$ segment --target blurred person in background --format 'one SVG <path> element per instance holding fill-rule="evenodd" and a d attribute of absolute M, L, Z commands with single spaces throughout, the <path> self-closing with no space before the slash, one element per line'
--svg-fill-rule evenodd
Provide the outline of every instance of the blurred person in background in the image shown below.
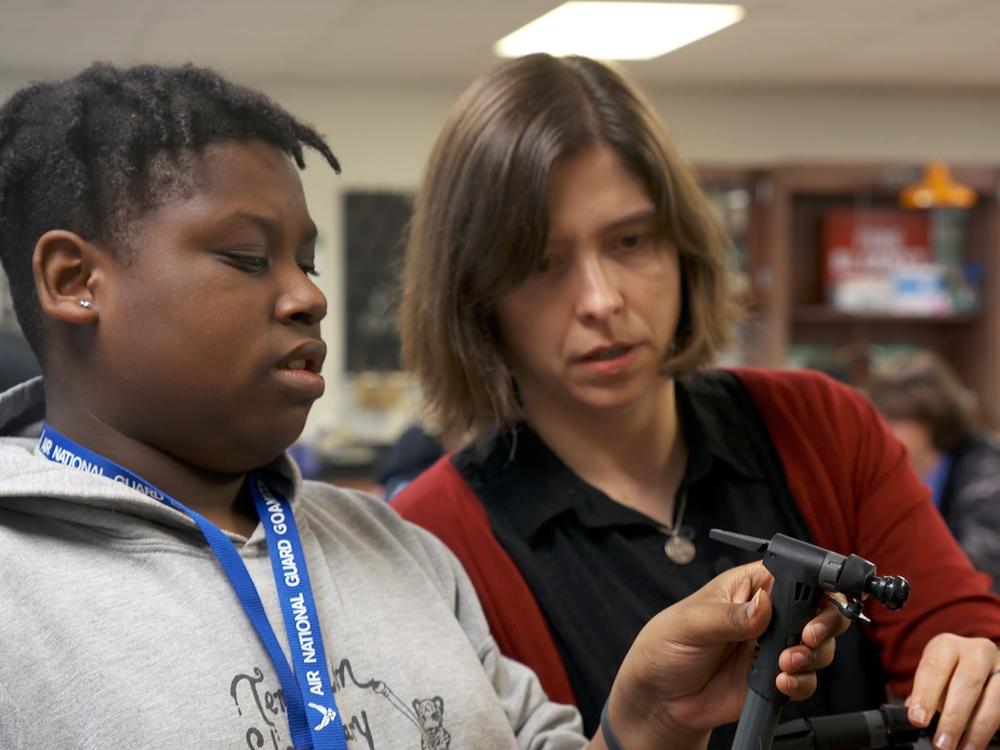
<path fill-rule="evenodd" d="M 977 425 L 975 416 L 977 406 L 974 394 L 961 383 L 956 373 L 939 356 L 927 351 L 892 356 L 875 368 L 869 390 L 869 396 L 896 436 L 906 446 L 913 468 L 931 489 L 933 500 L 954 535 L 974 565 L 993 576 L 993 589 L 1000 592 L 1000 443 Z"/>
<path fill-rule="evenodd" d="M 20 333 L 0 326 L 0 393 L 5 390 L 41 374 L 39 364 L 28 344 Z"/>
<path fill-rule="evenodd" d="M 374 468 L 374 477 L 382 496 L 389 501 L 414 479 L 431 466 L 443 455 L 444 449 L 438 438 L 430 433 L 421 424 L 413 424 L 406 429 L 392 446 L 379 458 Z"/>

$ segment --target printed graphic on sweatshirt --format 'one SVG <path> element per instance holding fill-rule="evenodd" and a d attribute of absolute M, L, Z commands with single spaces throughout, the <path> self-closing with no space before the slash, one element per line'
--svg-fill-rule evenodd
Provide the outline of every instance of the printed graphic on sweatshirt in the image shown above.
<path fill-rule="evenodd" d="M 336 700 L 349 708 L 342 718 L 346 738 L 353 748 L 378 749 L 378 734 L 396 737 L 412 736 L 415 744 L 419 738 L 421 750 L 450 750 L 451 737 L 444 723 L 444 700 L 439 696 L 413 699 L 408 703 L 398 696 L 387 683 L 379 679 L 363 679 L 355 675 L 350 660 L 344 659 L 333 673 L 333 685 Z M 248 750 L 294 750 L 287 735 L 287 710 L 282 689 L 270 690 L 264 685 L 263 671 L 255 667 L 250 674 L 237 674 L 231 682 L 230 693 L 238 712 L 248 723 L 244 738 Z M 317 704 L 307 703 L 308 718 L 318 730 L 329 725 L 335 718 L 333 710 Z"/>
<path fill-rule="evenodd" d="M 240 716 L 245 718 L 249 725 L 245 732 L 244 740 L 249 750 L 294 750 L 291 740 L 283 735 L 287 732 L 287 712 L 283 692 L 280 688 L 272 691 L 263 685 L 264 675 L 258 667 L 254 667 L 251 674 L 237 674 L 231 682 L 230 693 Z"/>
<path fill-rule="evenodd" d="M 377 678 L 365 679 L 356 675 L 349 659 L 344 659 L 334 671 L 333 678 L 335 697 L 348 707 L 343 716 L 346 737 L 360 747 L 376 750 L 379 731 L 395 736 L 406 736 L 407 730 L 400 723 L 405 722 L 411 725 L 414 740 L 420 738 L 420 750 L 449 750 L 451 737 L 444 724 L 444 700 L 439 696 L 413 699 L 409 704 L 398 696 L 386 682 Z M 395 727 L 372 726 L 371 719 L 374 715 L 380 717 L 378 722 L 395 723 Z M 387 706 L 395 710 L 391 714 L 384 711 Z"/>

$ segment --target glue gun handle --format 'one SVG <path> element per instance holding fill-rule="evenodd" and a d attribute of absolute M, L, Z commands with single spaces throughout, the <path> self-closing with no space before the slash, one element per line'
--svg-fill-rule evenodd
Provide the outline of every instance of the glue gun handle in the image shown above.
<path fill-rule="evenodd" d="M 760 750 L 764 748 L 770 749 L 775 735 L 783 704 L 764 698 L 751 688 L 747 692 L 747 697 L 736 730 L 731 750 Z"/>
<path fill-rule="evenodd" d="M 772 606 L 772 617 L 767 629 L 758 642 L 748 680 L 750 688 L 766 699 L 783 705 L 787 698 L 776 690 L 775 681 L 779 672 L 778 659 L 783 649 L 799 644 L 804 626 L 815 615 L 820 591 L 817 586 L 792 580 L 780 576 L 775 578 L 771 592 Z"/>

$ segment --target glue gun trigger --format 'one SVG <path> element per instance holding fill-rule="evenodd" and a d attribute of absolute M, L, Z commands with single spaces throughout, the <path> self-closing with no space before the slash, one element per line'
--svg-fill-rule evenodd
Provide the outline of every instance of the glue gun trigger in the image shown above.
<path fill-rule="evenodd" d="M 842 615 L 853 621 L 860 620 L 867 623 L 871 623 L 871 620 L 862 611 L 862 603 L 857 599 L 850 601 L 847 605 L 828 593 L 824 592 L 825 596 Z"/>

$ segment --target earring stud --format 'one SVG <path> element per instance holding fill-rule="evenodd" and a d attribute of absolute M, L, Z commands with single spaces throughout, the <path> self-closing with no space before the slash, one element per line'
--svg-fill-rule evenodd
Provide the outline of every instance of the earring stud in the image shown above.
<path fill-rule="evenodd" d="M 81 307 L 86 308 L 88 309 L 92 307 L 92 302 L 88 300 L 84 299 L 81 299 L 77 301 Z"/>

